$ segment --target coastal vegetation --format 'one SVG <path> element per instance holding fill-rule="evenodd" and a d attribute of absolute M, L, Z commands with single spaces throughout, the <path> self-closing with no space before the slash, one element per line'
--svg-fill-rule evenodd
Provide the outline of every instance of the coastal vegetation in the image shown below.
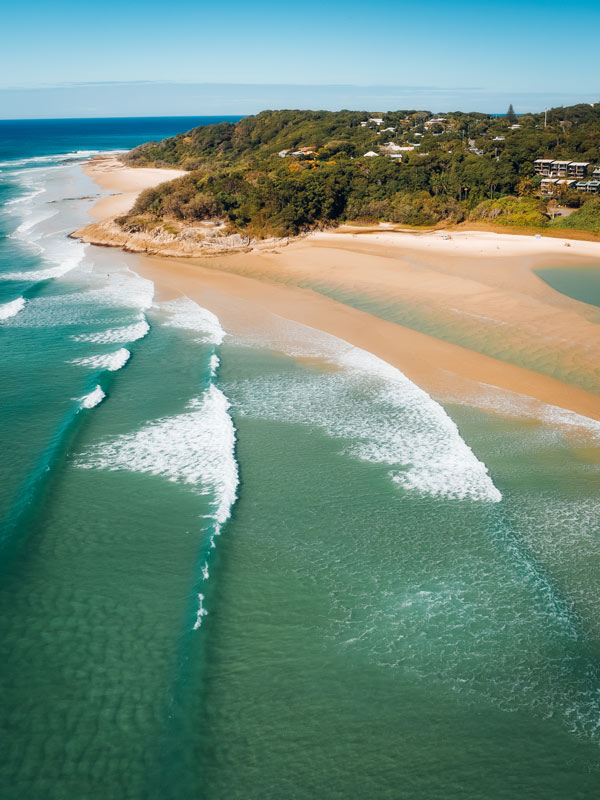
<path fill-rule="evenodd" d="M 579 228 L 598 232 L 600 203 L 595 195 L 583 196 L 567 186 L 559 201 L 579 209 L 566 218 L 552 219 L 540 190 L 541 178 L 535 174 L 534 161 L 540 157 L 600 163 L 600 105 L 583 104 L 539 114 L 515 115 L 511 108 L 505 116 L 455 112 L 438 118 L 426 111 L 393 111 L 374 117 L 365 112 L 266 111 L 238 122 L 203 126 L 160 142 L 145 143 L 125 156 L 131 166 L 181 167 L 190 174 L 141 193 L 131 213 L 118 221 L 124 228 L 138 228 L 170 219 L 193 223 L 217 219 L 225 221 L 229 230 L 259 238 L 292 235 L 317 227 L 352 221 L 385 221 L 421 227 L 475 220 L 514 226 Z"/>

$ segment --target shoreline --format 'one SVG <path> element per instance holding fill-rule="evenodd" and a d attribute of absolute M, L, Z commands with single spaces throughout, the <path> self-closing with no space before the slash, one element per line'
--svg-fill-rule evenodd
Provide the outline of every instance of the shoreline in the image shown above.
<path fill-rule="evenodd" d="M 266 242 L 262 247 L 199 258 L 139 254 L 140 273 L 154 281 L 159 295 L 170 297 L 185 295 L 216 312 L 230 330 L 268 325 L 270 317 L 279 316 L 331 334 L 384 359 L 436 397 L 471 400 L 491 386 L 600 421 L 600 397 L 596 393 L 548 375 L 377 316 L 315 291 L 309 284 L 323 282 L 342 293 L 346 292 L 379 297 L 386 302 L 402 302 L 411 308 L 426 309 L 432 318 L 461 330 L 466 327 L 472 339 L 495 337 L 516 349 L 528 348 L 566 365 L 574 362 L 580 372 L 594 375 L 600 356 L 594 308 L 558 293 L 534 273 L 536 266 L 600 267 L 600 243 L 580 240 L 564 247 L 565 240 L 480 231 L 447 232 L 417 233 L 380 228 L 365 231 L 347 227 L 313 234 L 288 243 Z M 140 169 L 111 166 L 112 176 L 99 178 L 100 169 L 87 165 L 84 171 L 103 188 L 121 187 L 121 205 L 133 203 L 140 189 L 163 181 L 163 170 L 144 170 L 144 187 L 135 186 Z M 103 198 L 90 211 L 97 219 L 115 207 L 116 198 Z"/>
<path fill-rule="evenodd" d="M 96 220 L 102 220 L 123 214 L 130 210 L 140 192 L 164 182 L 185 175 L 185 171 L 176 169 L 134 168 L 126 167 L 120 160 L 118 155 L 113 153 L 105 155 L 97 155 L 84 165 L 83 172 L 97 184 L 102 190 L 112 192 L 107 196 L 103 197 L 92 206 L 87 213 Z"/>

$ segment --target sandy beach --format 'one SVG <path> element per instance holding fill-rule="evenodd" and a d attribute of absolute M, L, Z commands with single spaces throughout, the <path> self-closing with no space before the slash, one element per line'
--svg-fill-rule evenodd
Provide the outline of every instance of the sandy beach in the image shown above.
<path fill-rule="evenodd" d="M 100 199 L 90 210 L 90 215 L 96 219 L 104 219 L 126 213 L 132 206 L 138 194 L 145 189 L 157 185 L 162 182 L 174 179 L 183 175 L 185 171 L 174 169 L 155 169 L 145 168 L 133 169 L 125 167 L 115 154 L 96 157 L 87 164 L 84 169 L 85 174 L 94 180 L 102 190 L 109 191 L 113 193 Z"/>
<path fill-rule="evenodd" d="M 597 309 L 558 293 L 534 273 L 542 267 L 600 267 L 600 243 L 477 231 L 415 233 L 382 226 L 374 228 L 343 227 L 333 231 L 315 233 L 282 246 L 270 244 L 247 252 L 200 258 L 139 257 L 140 272 L 153 280 L 161 297 L 186 295 L 219 314 L 227 330 L 268 327 L 276 315 L 322 330 L 378 355 L 440 399 L 454 398 L 476 403 L 494 387 L 528 399 L 529 406 L 547 403 L 600 421 L 600 348 Z M 178 170 L 130 169 L 110 157 L 95 159 L 84 170 L 103 189 L 120 193 L 101 199 L 89 212 L 100 220 L 127 211 L 140 190 L 178 176 Z M 369 308 L 358 308 L 357 299 L 368 299 Z"/>

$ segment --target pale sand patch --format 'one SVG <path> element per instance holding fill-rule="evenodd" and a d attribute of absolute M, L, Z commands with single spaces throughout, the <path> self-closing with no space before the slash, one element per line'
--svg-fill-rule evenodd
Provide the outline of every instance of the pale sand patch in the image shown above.
<path fill-rule="evenodd" d="M 182 176 L 186 174 L 184 170 L 170 169 L 140 168 L 127 167 L 119 160 L 118 156 L 109 154 L 105 156 L 97 156 L 84 166 L 84 173 L 100 186 L 104 190 L 116 193 L 102 198 L 87 212 L 96 219 L 103 219 L 124 214 L 131 209 L 138 194 L 143 190 Z"/>

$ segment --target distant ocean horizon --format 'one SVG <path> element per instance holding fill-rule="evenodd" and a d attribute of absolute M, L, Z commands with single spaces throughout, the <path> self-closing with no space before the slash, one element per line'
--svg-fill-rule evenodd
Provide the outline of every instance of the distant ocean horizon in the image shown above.
<path fill-rule="evenodd" d="M 208 307 L 185 297 L 162 300 L 132 254 L 82 244 L 67 235 L 89 221 L 88 210 L 102 193 L 81 168 L 98 153 L 123 150 L 227 117 L 139 118 L 0 122 L 0 618 L 3 757 L 0 761 L 1 800 L 136 800 L 342 798 L 477 800 L 596 798 L 600 765 L 600 597 L 597 586 L 600 540 L 597 468 L 580 458 L 575 443 L 600 436 L 592 420 L 522 419 L 494 395 L 488 408 L 439 401 L 377 357 L 332 336 L 278 317 L 270 320 L 273 334 L 232 334 Z"/>
<path fill-rule="evenodd" d="M 56 86 L 0 88 L 0 113 L 5 118 L 21 118 L 122 117 L 173 116 L 189 114 L 190 110 L 201 110 L 204 115 L 250 115 L 267 109 L 382 110 L 405 109 L 428 110 L 438 113 L 462 110 L 467 112 L 502 113 L 513 103 L 516 113 L 542 112 L 546 108 L 600 101 L 600 95 L 573 91 L 537 91 L 489 90 L 481 87 L 389 85 L 317 84 L 204 83 L 168 81 L 125 81 L 121 82 L 69 84 Z"/>

